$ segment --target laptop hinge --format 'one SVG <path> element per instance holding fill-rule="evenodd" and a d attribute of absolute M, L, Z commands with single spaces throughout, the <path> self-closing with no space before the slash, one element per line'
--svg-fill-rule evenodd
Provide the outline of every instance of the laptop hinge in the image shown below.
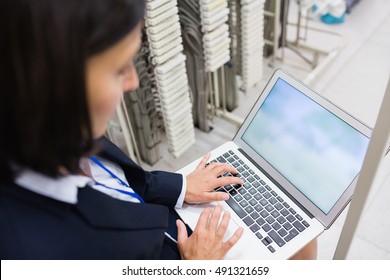
<path fill-rule="evenodd" d="M 300 203 L 293 197 L 275 180 L 259 165 L 246 153 L 240 148 L 237 149 L 253 164 L 270 180 L 286 195 L 306 213 L 310 218 L 314 218 L 314 216 Z"/>

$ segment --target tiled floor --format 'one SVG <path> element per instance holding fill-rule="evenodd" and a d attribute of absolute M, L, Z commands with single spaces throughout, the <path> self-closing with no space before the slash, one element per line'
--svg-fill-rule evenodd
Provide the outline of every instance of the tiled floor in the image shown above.
<path fill-rule="evenodd" d="M 389 77 L 390 69 L 390 3 L 386 1 L 367 1 L 363 0 L 352 12 L 345 25 L 344 34 L 354 45 L 349 44 L 349 55 L 345 54 L 344 62 L 336 61 L 335 68 L 339 64 L 339 71 L 327 72 L 328 82 L 323 79 L 318 85 L 322 94 L 346 110 L 371 126 L 374 125 Z M 386 206 L 390 198 L 390 160 L 387 156 L 382 163 L 359 226 L 347 257 L 349 259 L 390 259 L 390 221 L 389 217 L 390 211 Z M 332 228 L 324 233 L 319 239 L 319 259 L 331 259 L 346 215 L 346 210 Z M 340 56 L 340 61 L 344 58 Z"/>
<path fill-rule="evenodd" d="M 358 5 L 354 7 L 351 14 L 347 16 L 345 24 L 329 27 L 317 22 L 312 25 L 330 29 L 341 34 L 347 44 L 333 62 L 311 86 L 318 92 L 326 97 L 370 126 L 374 125 L 390 73 L 390 0 L 361 0 Z M 390 154 L 382 162 L 362 218 L 349 252 L 347 259 L 390 259 L 390 206 Z M 196 130 L 197 142 L 193 147 L 179 158 L 175 159 L 162 147 L 163 158 L 153 167 L 144 165 L 144 169 L 160 169 L 174 171 L 222 143 L 232 138 L 237 130 L 237 126 L 216 117 L 213 123 L 214 129 L 208 134 Z M 346 209 L 331 228 L 323 233 L 319 238 L 319 244 L 318 259 L 332 259 L 346 215 L 348 209 Z M 252 104 L 261 90 L 263 83 L 259 83 L 258 87 L 240 97 L 240 106 L 233 112 L 239 116 L 244 117 L 251 108 L 247 104 Z M 264 73 L 263 82 L 267 80 L 273 70 L 268 68 Z M 296 76 L 302 75 L 303 71 L 298 70 Z M 329 40 L 329 46 L 336 42 Z M 294 72 L 293 68 L 286 66 L 290 71 Z M 314 42 L 319 42 L 320 38 L 315 38 Z"/>

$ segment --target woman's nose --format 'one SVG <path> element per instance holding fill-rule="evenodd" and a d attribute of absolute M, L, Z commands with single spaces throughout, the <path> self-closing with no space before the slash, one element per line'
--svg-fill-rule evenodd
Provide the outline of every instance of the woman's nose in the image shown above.
<path fill-rule="evenodd" d="M 129 68 L 128 71 L 125 72 L 123 82 L 123 91 L 125 92 L 130 91 L 134 91 L 138 88 L 139 84 L 139 81 L 137 72 L 135 67 L 133 63 Z"/>

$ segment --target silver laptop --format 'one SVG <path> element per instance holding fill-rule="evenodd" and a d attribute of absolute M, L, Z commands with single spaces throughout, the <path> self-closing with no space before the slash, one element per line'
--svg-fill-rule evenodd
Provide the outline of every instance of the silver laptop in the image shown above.
<path fill-rule="evenodd" d="M 241 185 L 228 185 L 215 190 L 229 193 L 230 199 L 224 202 L 190 205 L 186 204 L 178 212 L 182 219 L 193 229 L 197 223 L 200 213 L 205 207 L 219 204 L 227 211 L 231 212 L 231 220 L 226 237 L 230 237 L 239 226 L 244 228 L 244 235 L 227 255 L 225 259 L 288 259 L 326 229 L 330 227 L 351 199 L 356 181 L 368 146 L 371 129 L 288 74 L 280 70 L 276 70 L 232 141 L 227 142 L 212 151 L 210 162 L 226 162 L 234 166 L 245 183 Z M 198 159 L 177 172 L 187 174 L 194 170 L 201 159 Z"/>

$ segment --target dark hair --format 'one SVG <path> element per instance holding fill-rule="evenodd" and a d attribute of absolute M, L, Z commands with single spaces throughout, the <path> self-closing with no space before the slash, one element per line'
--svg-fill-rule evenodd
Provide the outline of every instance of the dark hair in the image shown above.
<path fill-rule="evenodd" d="M 0 132 L 0 181 L 10 181 L 14 177 L 12 165 L 25 166 L 53 177 L 59 175 L 59 165 L 72 172 L 79 172 L 79 158 L 88 153 L 93 148 L 93 142 L 86 95 L 85 65 L 88 58 L 105 50 L 119 41 L 135 28 L 143 19 L 146 0 L 7 0 L 0 3 L 0 52 L 2 57 L 0 61 Z"/>

